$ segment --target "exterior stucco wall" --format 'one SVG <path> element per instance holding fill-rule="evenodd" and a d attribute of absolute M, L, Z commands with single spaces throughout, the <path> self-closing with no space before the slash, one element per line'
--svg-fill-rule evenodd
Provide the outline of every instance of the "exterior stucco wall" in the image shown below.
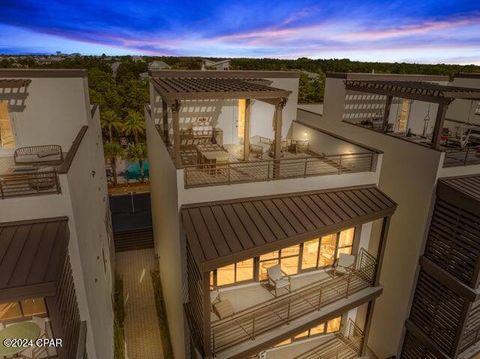
<path fill-rule="evenodd" d="M 27 90 L 24 109 L 20 110 L 14 106 L 10 106 L 14 133 L 17 147 L 50 144 L 56 144 L 61 145 L 64 152 L 68 151 L 71 144 L 81 127 L 87 123 L 88 117 L 86 110 L 84 77 L 66 78 L 32 78 Z M 8 95 L 2 94 L 1 99 L 9 99 Z"/>
<path fill-rule="evenodd" d="M 380 280 L 385 287 L 382 295 L 376 302 L 372 326 L 369 339 L 369 345 L 379 357 L 386 357 L 397 354 L 404 323 L 408 313 L 408 305 L 418 259 L 422 246 L 437 174 L 441 161 L 441 152 L 373 131 L 342 122 L 344 90 L 342 81 L 338 79 L 327 79 L 326 101 L 323 117 L 301 111 L 298 112 L 299 120 L 384 151 L 379 183 L 379 188 L 400 205 L 392 219 L 388 236 L 384 261 Z M 379 224 L 373 230 L 375 234 L 372 238 L 378 238 Z M 372 241 L 371 246 L 377 245 Z"/>
<path fill-rule="evenodd" d="M 73 161 L 67 176 L 72 215 L 72 221 L 71 226 L 76 235 L 76 248 L 71 248 L 71 251 L 78 251 L 82 275 L 77 278 L 79 273 L 74 271 L 74 276 L 76 283 L 83 279 L 83 284 L 86 295 L 86 306 L 80 306 L 81 315 L 83 320 L 87 320 L 87 349 L 91 358 L 113 358 L 113 310 L 112 306 L 113 274 L 111 270 L 114 258 L 110 258 L 110 244 L 108 238 L 105 220 L 108 207 L 107 185 L 100 125 L 98 110 L 91 122 Z"/>
<path fill-rule="evenodd" d="M 177 189 L 177 171 L 169 154 L 147 111 L 146 113 L 146 126 L 147 144 L 149 156 L 151 193 L 152 220 L 155 243 L 155 250 L 158 260 L 171 337 L 175 358 L 187 358 L 186 349 L 182 290 L 183 276 L 182 265 L 184 261 L 182 255 L 182 242 L 180 234 L 180 228 L 179 207 Z"/>

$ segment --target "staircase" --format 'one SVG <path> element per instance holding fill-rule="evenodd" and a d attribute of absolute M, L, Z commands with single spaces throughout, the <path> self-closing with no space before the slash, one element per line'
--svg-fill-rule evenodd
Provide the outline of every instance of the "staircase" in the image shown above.
<path fill-rule="evenodd" d="M 127 230 L 114 233 L 115 252 L 119 252 L 135 250 L 152 248 L 154 247 L 153 232 L 152 228 L 145 228 L 141 229 Z"/>

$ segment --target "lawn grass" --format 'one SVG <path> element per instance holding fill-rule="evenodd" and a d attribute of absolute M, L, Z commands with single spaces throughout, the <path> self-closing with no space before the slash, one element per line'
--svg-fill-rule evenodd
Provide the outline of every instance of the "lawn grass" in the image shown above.
<path fill-rule="evenodd" d="M 114 359 L 125 359 L 125 341 L 124 326 L 125 314 L 123 292 L 123 280 L 117 275 L 115 278 L 114 306 Z"/>
<path fill-rule="evenodd" d="M 157 315 L 160 328 L 161 337 L 162 341 L 162 346 L 165 359 L 174 359 L 172 344 L 171 343 L 170 334 L 166 310 L 161 283 L 160 275 L 159 271 L 151 271 L 151 274 L 154 292 L 156 307 Z"/>

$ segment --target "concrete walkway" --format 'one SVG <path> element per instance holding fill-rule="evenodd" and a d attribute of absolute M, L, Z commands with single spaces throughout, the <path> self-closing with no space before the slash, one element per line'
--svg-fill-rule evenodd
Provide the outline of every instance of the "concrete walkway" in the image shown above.
<path fill-rule="evenodd" d="M 160 332 L 157 317 L 150 271 L 155 267 L 154 249 L 141 250 L 122 252 L 116 254 L 116 269 L 118 274 L 122 277 L 124 288 L 125 312 L 126 314 L 125 323 L 126 359 L 164 359 Z"/>

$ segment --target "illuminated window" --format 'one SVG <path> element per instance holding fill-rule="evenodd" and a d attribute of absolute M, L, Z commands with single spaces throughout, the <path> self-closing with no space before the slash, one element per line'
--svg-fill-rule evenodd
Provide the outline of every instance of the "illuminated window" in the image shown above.
<path fill-rule="evenodd" d="M 289 275 L 293 275 L 298 273 L 300 247 L 301 246 L 298 245 L 285 248 L 280 251 L 281 255 L 281 265 L 282 269 L 285 273 Z"/>
<path fill-rule="evenodd" d="M 305 270 L 303 269 L 317 268 L 318 262 L 319 237 L 315 239 L 311 240 L 304 243 L 303 242 L 302 264 L 302 269 Z"/>
<path fill-rule="evenodd" d="M 328 333 L 332 333 L 340 331 L 341 323 L 341 317 L 338 317 L 334 319 L 328 321 L 327 324 L 326 332 Z"/>
<path fill-rule="evenodd" d="M 0 147 L 6 149 L 15 149 L 15 141 L 13 132 L 11 119 L 8 107 L 8 101 L 0 101 Z"/>
<path fill-rule="evenodd" d="M 322 323 L 305 331 L 300 333 L 293 337 L 283 341 L 274 346 L 277 347 L 289 344 L 293 342 L 301 340 L 312 337 L 333 333 L 340 331 L 341 327 L 341 323 L 342 317 L 340 316 L 323 323 Z"/>
<path fill-rule="evenodd" d="M 210 273 L 210 284 L 212 287 L 229 285 L 240 282 L 248 281 L 254 279 L 254 262 L 253 258 L 243 261 L 239 262 L 219 268 L 215 271 Z"/>
<path fill-rule="evenodd" d="M 340 253 L 342 253 L 351 254 L 353 249 L 354 233 L 355 232 L 354 228 L 351 228 L 340 232 L 339 237 L 339 241 L 337 253 L 337 257 L 338 259 Z"/>
<path fill-rule="evenodd" d="M 319 262 L 318 267 L 323 267 L 330 266 L 334 264 L 336 248 L 337 246 L 337 234 L 332 234 L 321 238 L 319 256 Z"/>
<path fill-rule="evenodd" d="M 9 320 L 19 319 L 23 317 L 20 306 L 18 302 L 13 302 L 11 303 L 6 303 L 0 304 L 0 321 Z"/>
<path fill-rule="evenodd" d="M 244 99 L 239 99 L 238 102 L 238 138 L 243 139 L 244 135 L 245 127 L 246 105 L 246 100 Z"/>
<path fill-rule="evenodd" d="M 0 306 L 0 322 L 9 321 L 14 321 L 21 320 L 25 318 L 29 318 L 33 316 L 47 316 L 47 309 L 43 298 L 34 298 L 32 299 L 23 300 L 19 302 L 1 303 Z"/>
<path fill-rule="evenodd" d="M 21 308 L 22 306 L 24 316 L 34 316 L 45 315 L 47 312 L 45 304 L 43 298 L 36 298 L 34 299 L 22 300 L 21 303 Z"/>
<path fill-rule="evenodd" d="M 260 256 L 259 265 L 259 276 L 260 280 L 267 280 L 268 276 L 267 275 L 267 269 L 279 263 L 279 251 L 274 251 L 276 252 L 271 252 Z"/>

